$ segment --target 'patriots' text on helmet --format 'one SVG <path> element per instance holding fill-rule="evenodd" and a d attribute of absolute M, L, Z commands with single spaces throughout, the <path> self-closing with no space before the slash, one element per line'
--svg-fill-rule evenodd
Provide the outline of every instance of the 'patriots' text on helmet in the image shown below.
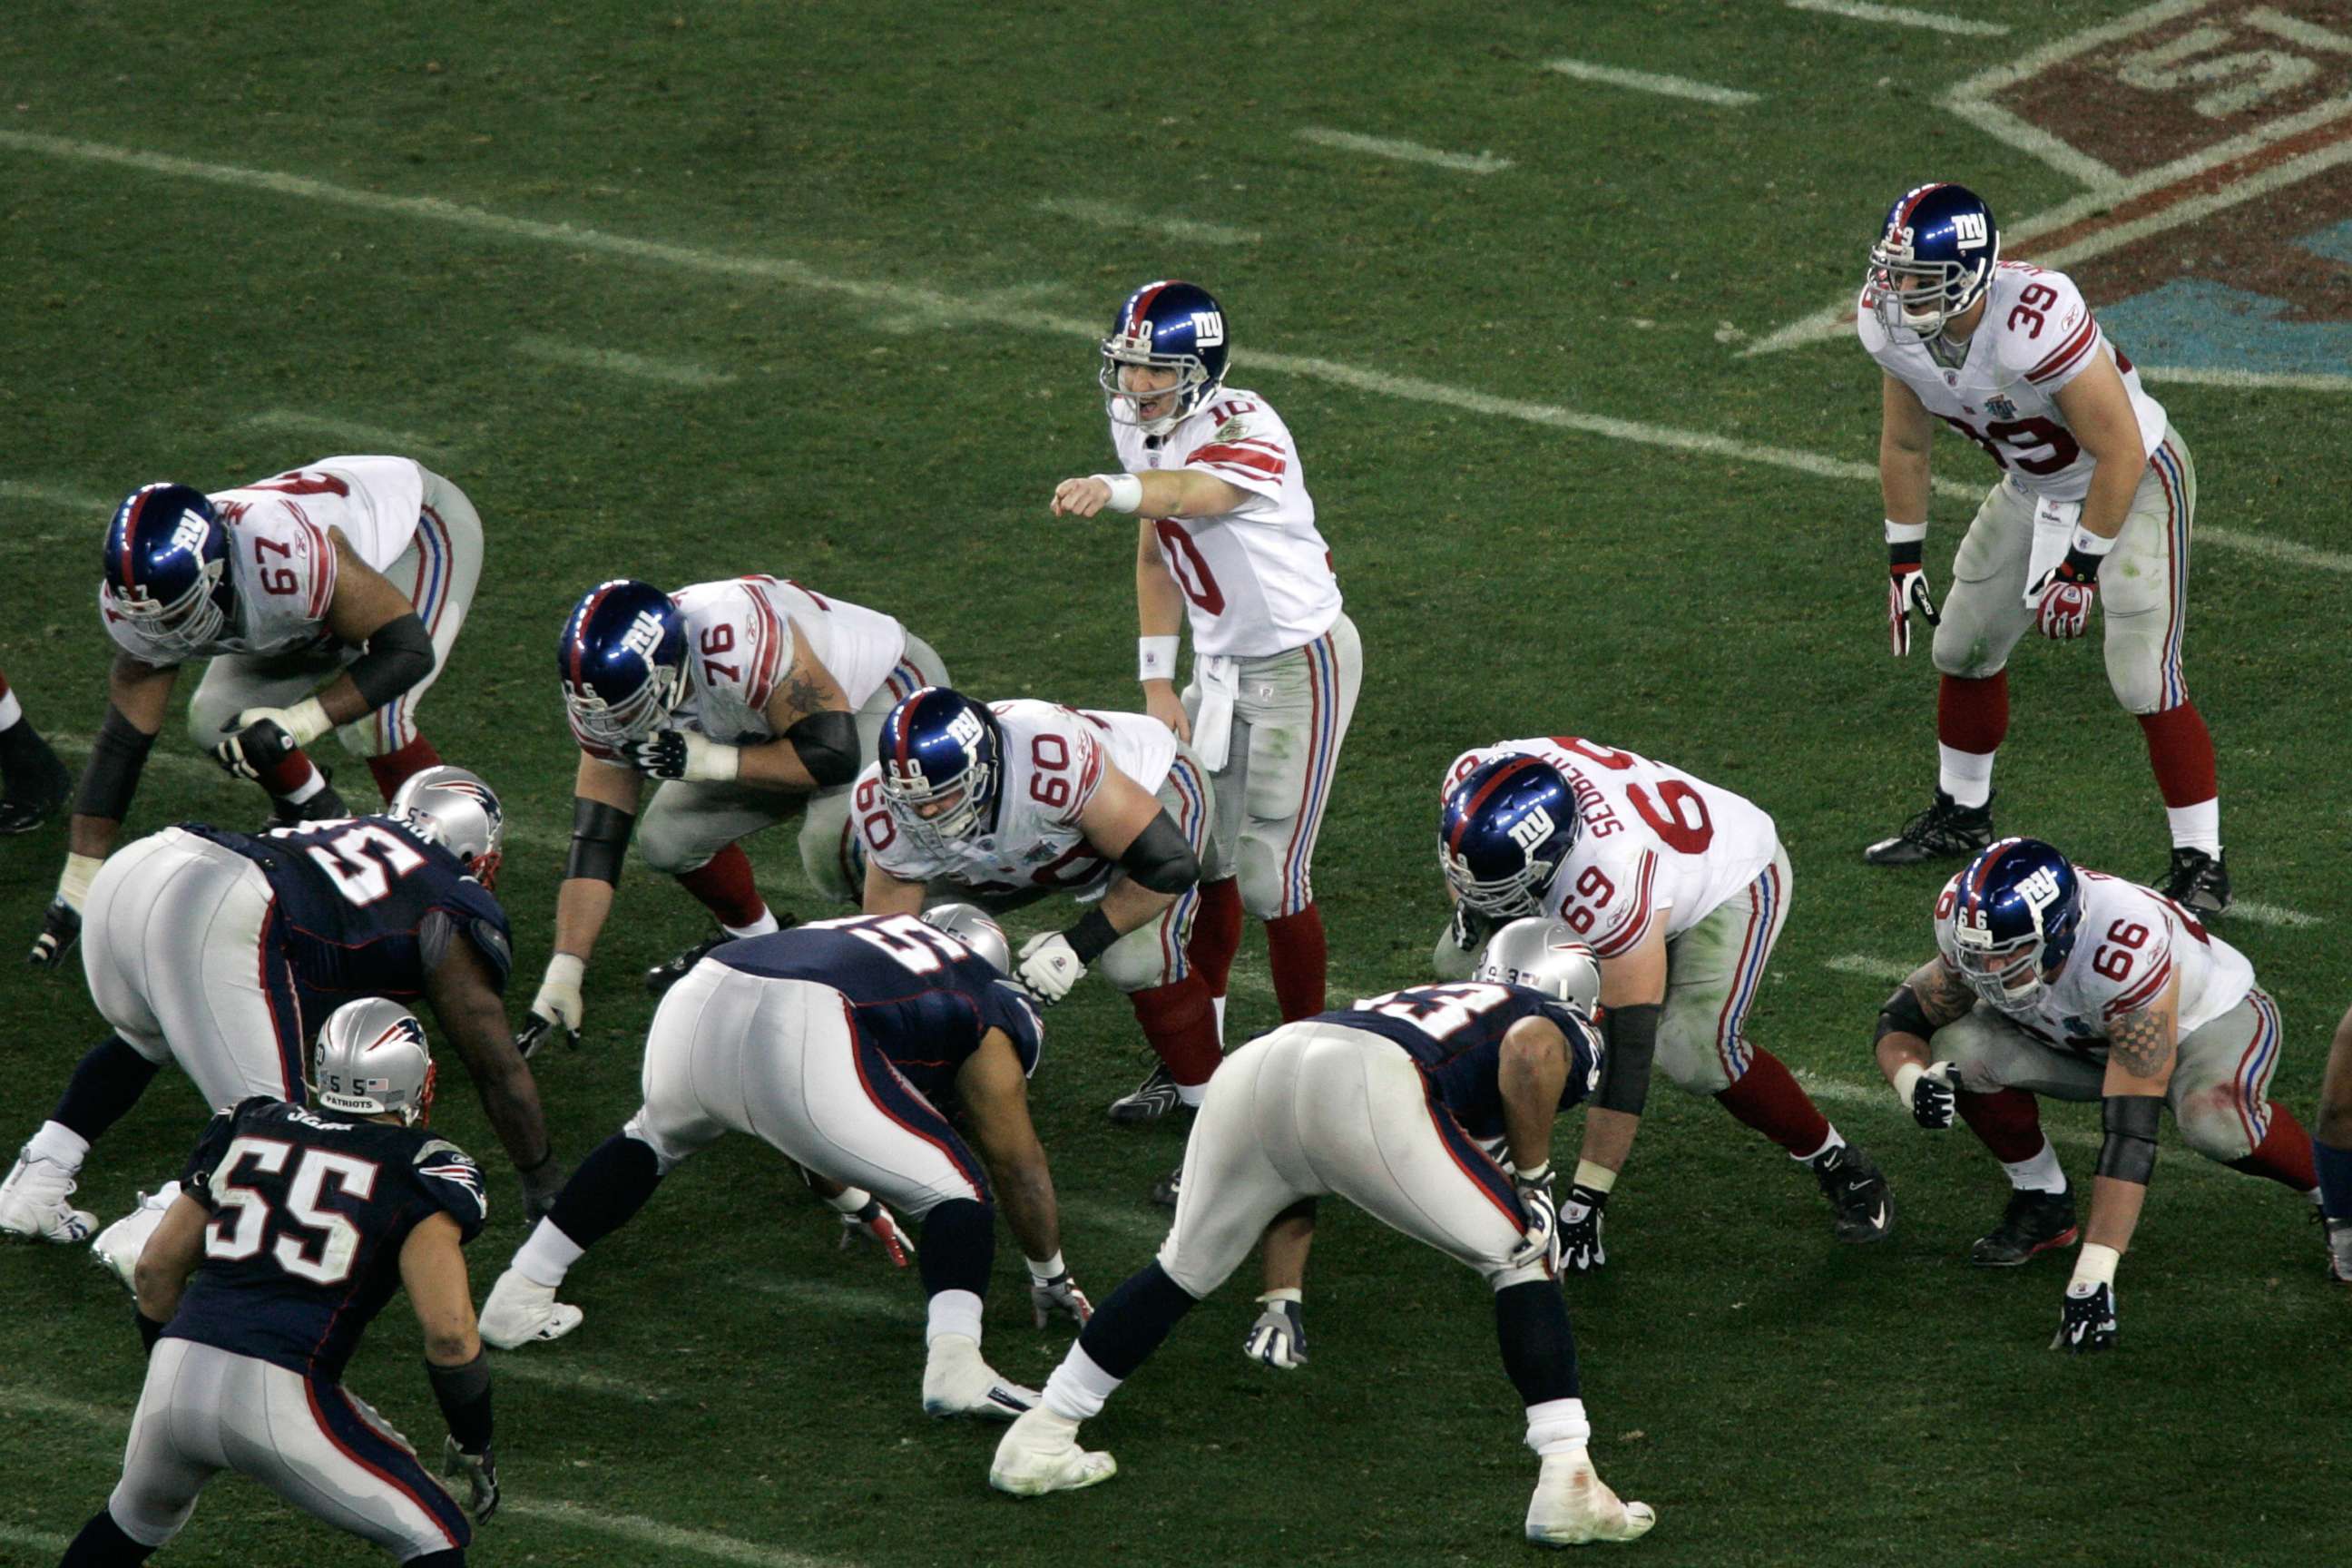
<path fill-rule="evenodd" d="M 646 582 L 617 578 L 602 584 L 583 596 L 567 619 L 558 642 L 559 676 L 572 728 L 583 747 L 610 754 L 662 729 L 687 692 L 688 653 L 683 620 L 669 596 Z"/>
<path fill-rule="evenodd" d="M 1561 921 L 1531 916 L 1514 921 L 1499 929 L 1489 942 L 1473 979 L 1481 983 L 1516 984 L 1543 991 L 1591 1017 L 1598 1003 L 1601 978 L 1595 951 Z"/>
<path fill-rule="evenodd" d="M 1222 307 L 1205 289 L 1180 279 L 1149 282 L 1123 302 L 1101 347 L 1099 380 L 1110 420 L 1159 436 L 1213 399 L 1223 383 L 1228 362 L 1227 336 Z"/>
<path fill-rule="evenodd" d="M 1012 952 L 1007 936 L 999 924 L 987 912 L 971 903 L 942 903 L 923 910 L 921 920 L 951 936 L 994 968 L 1002 976 L 1012 973 Z"/>
<path fill-rule="evenodd" d="M 313 1098 L 324 1108 L 338 1112 L 366 1115 L 396 1114 L 404 1124 L 414 1126 L 428 1121 L 434 1094 L 435 1071 L 425 1034 L 418 1020 L 397 1003 L 378 996 L 347 1002 L 329 1016 L 317 1038 L 313 1064 Z"/>
<path fill-rule="evenodd" d="M 1537 757 L 1514 753 L 1482 763 L 1446 791 L 1440 808 L 1441 864 L 1448 881 L 1465 905 L 1476 913 L 1497 919 L 1514 919 L 1540 913 L 1543 897 L 1580 833 L 1580 820 L 1570 782 L 1555 766 Z"/>
<path fill-rule="evenodd" d="M 2000 256 L 2000 233 L 1988 204 L 1962 185 L 1932 183 L 1907 192 L 1890 207 L 1880 238 L 1871 247 L 1864 302 L 1891 336 L 1930 338 L 1941 333 L 1949 321 L 1975 304 L 1989 288 Z"/>
<path fill-rule="evenodd" d="M 496 794 L 477 775 L 464 768 L 438 764 L 413 774 L 398 787 L 386 811 L 405 822 L 421 837 L 448 850 L 467 868 L 467 874 L 486 889 L 492 888 L 502 856 L 503 812 Z"/>
<path fill-rule="evenodd" d="M 168 652 L 189 658 L 210 651 L 232 622 L 236 599 L 229 574 L 227 530 L 220 523 L 207 497 L 187 485 L 156 482 L 135 490 L 118 506 L 107 531 L 103 554 L 102 612 L 134 624 L 146 638 Z"/>
<path fill-rule="evenodd" d="M 901 700 L 886 718 L 877 741 L 880 785 L 894 823 L 914 838 L 937 844 L 957 841 L 993 827 L 1002 773 L 1002 736 L 994 717 L 984 706 L 948 688 L 925 687 Z"/>
<path fill-rule="evenodd" d="M 2014 837 L 1997 841 L 1979 853 L 1951 885 L 1953 935 L 1960 974 L 1983 1000 L 2010 1012 L 2030 1007 L 2066 962 L 2078 936 L 2083 903 L 2079 877 L 2063 854 L 2042 840 Z"/>

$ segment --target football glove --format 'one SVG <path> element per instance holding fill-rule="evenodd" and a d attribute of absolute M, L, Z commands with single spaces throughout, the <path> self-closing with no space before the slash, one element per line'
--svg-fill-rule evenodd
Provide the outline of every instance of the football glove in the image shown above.
<path fill-rule="evenodd" d="M 214 757 L 225 770 L 236 776 L 256 780 L 292 753 L 324 735 L 333 725 L 316 696 L 306 699 L 290 709 L 258 707 L 240 710 L 234 719 L 229 736 L 212 749 Z"/>
<path fill-rule="evenodd" d="M 917 1249 L 886 1205 L 877 1198 L 861 1189 L 846 1186 L 842 1193 L 824 1201 L 839 1214 L 843 1228 L 838 1249 L 846 1250 L 862 1237 L 879 1245 L 894 1268 L 906 1268 Z"/>
<path fill-rule="evenodd" d="M 714 742 L 698 732 L 664 730 L 626 748 L 629 760 L 641 772 L 659 778 L 696 783 L 729 783 L 739 777 L 740 748 Z"/>
<path fill-rule="evenodd" d="M 551 957 L 541 985 L 531 1005 L 530 1019 L 515 1037 L 515 1047 L 526 1059 L 554 1032 L 561 1030 L 571 1046 L 577 1047 L 585 1009 L 580 984 L 584 974 L 584 961 L 574 954 L 558 953 Z"/>
<path fill-rule="evenodd" d="M 1301 1292 L 1294 1289 L 1278 1289 L 1256 1298 L 1265 1310 L 1246 1334 L 1243 1349 L 1245 1358 L 1273 1369 L 1293 1370 L 1307 1363 Z"/>
<path fill-rule="evenodd" d="M 1590 1273 L 1605 1264 L 1601 1214 L 1610 1194 L 1582 1184 L 1572 1184 L 1569 1199 L 1559 1215 L 1561 1262 L 1565 1268 L 1578 1273 Z"/>
<path fill-rule="evenodd" d="M 1091 1302 L 1076 1285 L 1069 1271 L 1065 1268 L 1048 1277 L 1040 1277 L 1032 1264 L 1030 1295 L 1034 1325 L 1043 1330 L 1055 1315 L 1063 1315 L 1082 1327 L 1091 1317 L 1093 1312 Z"/>
<path fill-rule="evenodd" d="M 27 953 L 27 963 L 37 968 L 56 969 L 76 940 L 82 925 L 81 911 L 103 861 L 102 858 L 68 852 L 40 931 Z"/>
<path fill-rule="evenodd" d="M 1532 1170 L 1516 1174 L 1512 1179 L 1527 1224 L 1519 1243 L 1506 1258 L 1512 1268 L 1541 1264 L 1548 1274 L 1557 1275 L 1560 1262 L 1562 1242 L 1559 1215 L 1551 1189 L 1553 1171 L 1549 1161 Z"/>
<path fill-rule="evenodd" d="M 464 1506 L 476 1524 L 487 1523 L 498 1510 L 501 1494 L 493 1448 L 487 1444 L 478 1455 L 462 1450 L 454 1436 L 445 1437 L 442 1473 L 445 1477 L 463 1478 L 468 1496 Z"/>
<path fill-rule="evenodd" d="M 2043 574 L 2027 591 L 2027 599 L 2033 605 L 2036 628 L 2045 637 L 2062 640 L 2076 639 L 2086 633 L 2090 611 L 2096 596 L 2096 578 L 2102 558 L 2071 547 L 2061 563 Z"/>
<path fill-rule="evenodd" d="M 2061 1324 L 2049 1347 L 2078 1354 L 2104 1352 L 2115 1347 L 2117 1331 L 2116 1300 L 2110 1284 L 2084 1281 L 2070 1283 L 2065 1295 Z"/>
<path fill-rule="evenodd" d="M 1887 605 L 1892 655 L 1906 658 L 1910 650 L 1912 637 L 1911 615 L 1915 611 L 1933 627 L 1941 622 L 1922 563 L 1923 542 L 1917 540 L 1889 542 L 1889 579 Z"/>
<path fill-rule="evenodd" d="M 1948 1130 L 1953 1124 L 1957 1114 L 1957 1090 L 1952 1080 L 1957 1075 L 1957 1065 L 1949 1061 L 1939 1061 L 1931 1066 L 1911 1085 L 1910 1108 L 1916 1121 L 1924 1129 L 1934 1131 Z"/>
<path fill-rule="evenodd" d="M 1032 937 L 1022 948 L 1015 979 L 1041 1004 L 1050 1006 L 1064 999 L 1087 969 L 1064 933 L 1051 932 Z"/>
<path fill-rule="evenodd" d="M 537 1166 L 518 1171 L 523 1194 L 523 1207 L 527 1226 L 532 1226 L 547 1215 L 569 1178 L 568 1167 L 557 1158 L 551 1150 Z"/>

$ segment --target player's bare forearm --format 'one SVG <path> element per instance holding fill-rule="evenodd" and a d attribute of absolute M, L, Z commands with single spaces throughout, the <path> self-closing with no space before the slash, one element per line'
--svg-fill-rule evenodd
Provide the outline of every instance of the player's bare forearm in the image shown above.
<path fill-rule="evenodd" d="M 554 951 L 580 958 L 584 963 L 589 959 L 614 900 L 615 888 L 599 878 L 581 877 L 564 879 L 559 889 Z"/>
<path fill-rule="evenodd" d="M 2116 538 L 2125 524 L 2144 468 L 2136 438 L 2129 452 L 2115 460 L 2102 458 L 2095 467 L 2078 521 L 2082 528 L 2105 539 Z"/>
<path fill-rule="evenodd" d="M 1150 520 L 1140 524 L 1137 567 L 1137 587 L 1139 636 L 1180 636 L 1185 618 L 1181 590 L 1163 557 Z"/>
<path fill-rule="evenodd" d="M 2104 353 L 2092 354 L 2092 363 L 2055 395 L 2055 402 L 2076 442 L 2095 462 L 2078 521 L 2083 528 L 2105 539 L 2118 535 L 2147 467 L 2147 456 L 2128 393 L 2115 364 Z"/>
<path fill-rule="evenodd" d="M 862 901 L 862 913 L 870 916 L 920 914 L 925 898 L 925 885 L 919 882 L 903 880 L 887 872 L 869 854 L 866 883 Z"/>
<path fill-rule="evenodd" d="M 1974 1005 L 1974 994 L 1963 977 L 1946 964 L 1939 954 L 1916 968 L 1902 985 L 1911 993 L 1930 1027 L 1937 1030 L 1967 1015 Z M 1927 1037 L 1899 1028 L 1889 1032 L 1877 1041 L 1876 1058 L 1890 1084 L 1904 1065 L 1929 1066 L 1931 1053 Z"/>
<path fill-rule="evenodd" d="M 404 1243 L 399 1260 L 402 1280 L 424 1334 L 425 1359 L 438 1366 L 461 1366 L 472 1361 L 481 1350 L 462 1249 L 461 1233 L 456 1220 L 446 1213 L 436 1213 L 416 1226 Z"/>
<path fill-rule="evenodd" d="M 1174 900 L 1174 895 L 1154 891 L 1124 876 L 1114 879 L 1099 907 L 1111 926 L 1123 936 L 1158 919 Z"/>
<path fill-rule="evenodd" d="M 1912 526 L 1927 521 L 1933 422 L 1915 393 L 1892 375 L 1883 376 L 1882 431 L 1879 464 L 1885 519 Z"/>
<path fill-rule="evenodd" d="M 140 1254 L 133 1270 L 133 1287 L 139 1311 L 153 1322 L 167 1323 L 174 1314 L 188 1279 L 201 1260 L 210 1214 L 197 1199 L 184 1194 L 176 1198 Z"/>
<path fill-rule="evenodd" d="M 176 679 L 177 667 L 154 667 L 118 651 L 110 662 L 108 681 L 108 699 L 111 709 L 141 734 L 152 737 L 160 733 L 165 721 L 170 697 Z M 75 812 L 68 821 L 68 849 L 74 854 L 102 859 L 109 854 L 120 833 L 120 819 Z M 101 766 L 95 746 L 76 796 L 84 796 L 90 787 L 90 769 Z"/>
<path fill-rule="evenodd" d="M 736 783 L 756 788 L 771 789 L 782 793 L 812 793 L 819 786 L 803 764 L 793 743 L 782 738 L 740 748 Z"/>
<path fill-rule="evenodd" d="M 1139 512 L 1145 517 L 1219 516 L 1237 510 L 1250 500 L 1249 493 L 1212 475 L 1187 469 L 1152 471 L 1137 475 L 1142 486 L 1142 499 Z"/>
<path fill-rule="evenodd" d="M 1579 1159 L 1615 1171 L 1622 1171 L 1628 1160 L 1642 1120 L 1641 1116 L 1595 1106 L 1588 1106 L 1585 1111 L 1584 1132 Z"/>
<path fill-rule="evenodd" d="M 1540 1018 L 1528 1018 L 1512 1025 L 1501 1044 L 1497 1067 L 1497 1091 L 1502 1105 L 1506 1136 L 1515 1168 L 1532 1171 L 1550 1160 L 1553 1126 L 1569 1070 L 1565 1042 L 1557 1026 Z"/>
<path fill-rule="evenodd" d="M 2339 1148 L 2352 1145 L 2352 1009 L 2347 1011 L 2336 1027 L 2324 1071 L 2320 1109 L 2313 1132 L 2322 1141 Z"/>
<path fill-rule="evenodd" d="M 990 1163 L 990 1174 L 1004 1220 L 1027 1258 L 1050 1259 L 1061 1249 L 1055 1194 L 1044 1152 L 1033 1141 L 1029 1155 Z"/>
<path fill-rule="evenodd" d="M 426 994 L 444 1034 L 456 1047 L 476 1086 L 485 1113 L 517 1169 L 525 1171 L 543 1164 L 552 1152 L 533 1077 L 514 1044 L 505 1008 L 490 981 L 486 963 L 463 939 L 453 939 L 439 966 L 426 977 Z"/>
<path fill-rule="evenodd" d="M 2145 1184 L 2100 1174 L 2094 1178 L 2090 1215 L 2083 1235 L 2084 1243 L 2112 1247 L 2119 1254 L 2126 1251 L 2141 1214 L 2147 1190 Z"/>
<path fill-rule="evenodd" d="M 1265 1290 L 1303 1289 L 1306 1270 L 1315 1230 L 1317 1213 L 1316 1199 L 1304 1197 L 1276 1215 L 1265 1231 L 1262 1248 L 1262 1264 Z"/>

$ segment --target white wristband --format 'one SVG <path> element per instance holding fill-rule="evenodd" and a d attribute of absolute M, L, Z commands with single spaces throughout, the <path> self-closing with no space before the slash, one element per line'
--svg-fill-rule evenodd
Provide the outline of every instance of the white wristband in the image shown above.
<path fill-rule="evenodd" d="M 2102 536 L 2078 525 L 2072 534 L 2072 548 L 2084 554 L 2095 557 L 2103 557 L 2113 551 L 2118 542 L 2117 538 Z"/>
<path fill-rule="evenodd" d="M 849 1185 L 841 1193 L 824 1200 L 835 1212 L 845 1215 L 854 1215 L 872 1201 L 872 1194 L 865 1190 Z"/>
<path fill-rule="evenodd" d="M 1619 1173 L 1590 1160 L 1580 1159 L 1572 1179 L 1572 1184 L 1605 1194 L 1612 1192 Z"/>
<path fill-rule="evenodd" d="M 1266 1291 L 1256 1298 L 1257 1304 L 1267 1305 L 1281 1302 L 1303 1306 L 1303 1289 L 1298 1288 L 1276 1288 Z"/>
<path fill-rule="evenodd" d="M 1896 1069 L 1893 1080 L 1895 1091 L 1905 1109 L 1908 1110 L 1914 1105 L 1914 1093 L 1916 1083 L 1926 1075 L 1926 1069 L 1920 1063 L 1906 1062 Z"/>
<path fill-rule="evenodd" d="M 103 858 L 81 855 L 69 851 L 56 890 L 55 898 L 79 914 L 86 903 L 96 875 L 103 864 Z"/>
<path fill-rule="evenodd" d="M 1138 638 L 1139 681 L 1173 680 L 1181 639 L 1179 636 L 1142 636 Z"/>
<path fill-rule="evenodd" d="M 577 987 L 583 981 L 584 974 L 584 959 L 577 955 L 559 952 L 551 957 L 546 967 L 542 984 L 546 985 Z"/>
<path fill-rule="evenodd" d="M 2080 1248 L 2071 1283 L 2112 1286 L 2121 1254 L 2116 1248 L 2104 1245 L 2085 1242 Z"/>
<path fill-rule="evenodd" d="M 1927 532 L 1927 523 L 1903 524 L 1889 519 L 1885 521 L 1885 541 L 1888 544 L 1922 542 Z"/>
<path fill-rule="evenodd" d="M 1136 513 L 1142 505 L 1142 484 L 1139 477 L 1131 473 L 1091 475 L 1106 485 L 1109 492 L 1106 505 L 1110 510 L 1124 513 Z"/>
<path fill-rule="evenodd" d="M 1048 1260 L 1024 1259 L 1034 1281 L 1040 1284 L 1048 1283 L 1068 1273 L 1062 1253 L 1057 1250 Z"/>

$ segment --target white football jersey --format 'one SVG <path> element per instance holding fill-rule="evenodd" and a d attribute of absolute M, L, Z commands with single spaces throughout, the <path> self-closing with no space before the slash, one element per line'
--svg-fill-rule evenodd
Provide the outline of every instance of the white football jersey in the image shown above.
<path fill-rule="evenodd" d="M 334 594 L 337 565 L 326 530 L 339 529 L 358 558 L 383 574 L 408 550 L 415 536 L 423 502 L 423 472 L 414 461 L 397 457 L 336 457 L 208 497 L 228 536 L 229 573 L 237 609 L 225 635 L 193 657 L 225 655 L 271 656 L 302 651 L 331 640 L 323 623 Z M 104 609 L 100 612 L 111 640 L 132 657 L 157 666 L 178 663 L 180 657 L 155 648 L 135 623 Z"/>
<path fill-rule="evenodd" d="M 1163 555 L 1185 596 L 1195 654 L 1257 658 L 1303 647 L 1331 628 L 1343 606 L 1328 545 L 1315 525 L 1315 512 L 1292 437 L 1271 405 L 1257 394 L 1229 389 L 1160 437 L 1147 437 L 1139 427 L 1112 422 L 1113 440 L 1125 472 L 1188 468 L 1209 474 L 1249 493 L 1250 500 L 1233 512 L 1216 516 L 1160 519 L 1152 523 Z"/>
<path fill-rule="evenodd" d="M 1582 829 L 1544 898 L 1544 912 L 1567 923 L 1604 959 L 1622 956 L 1637 945 L 1655 911 L 1663 913 L 1666 937 L 1677 937 L 1748 886 L 1771 862 L 1779 843 L 1773 819 L 1747 799 L 1662 763 L 1581 738 L 1562 736 L 1506 742 L 1465 752 L 1446 770 L 1445 789 L 1487 761 L 1511 754 L 1534 755 L 1565 773 L 1577 799 Z"/>
<path fill-rule="evenodd" d="M 2045 983 L 2031 1005 L 1999 1008 L 2013 1024 L 2049 1044 L 2103 1058 L 2114 1020 L 2148 1005 L 2177 973 L 2179 978 L 2177 1037 L 2184 1037 L 2238 1005 L 2255 984 L 2251 962 L 2177 904 L 2146 886 L 2077 867 L 2084 905 L 2076 943 L 2055 981 Z M 1947 966 L 1959 970 L 1954 918 L 1960 873 L 1949 879 L 1937 901 L 1935 925 L 1937 947 Z"/>
<path fill-rule="evenodd" d="M 1958 366 L 1938 363 L 1924 342 L 1892 340 L 1874 314 L 1874 289 L 1865 287 L 1857 308 L 1856 327 L 1864 346 L 1882 367 L 1909 386 L 1927 410 L 1983 448 L 2022 490 L 2051 500 L 2078 503 L 2087 492 L 2095 460 L 2076 443 L 2055 400 L 2058 393 L 2102 354 L 2111 359 L 2121 374 L 2140 429 L 2144 457 L 2155 453 L 2168 428 L 2167 411 L 2144 390 L 2137 372 L 2123 351 L 2107 340 L 2074 281 L 2064 274 L 2006 260 L 1996 268 L 1984 314 Z"/>
<path fill-rule="evenodd" d="M 685 698 L 673 715 L 677 727 L 697 731 L 723 744 L 758 744 L 777 737 L 765 713 L 776 688 L 793 666 L 794 629 L 841 688 L 853 712 L 864 707 L 905 654 L 905 627 L 889 616 L 810 591 L 788 580 L 762 574 L 690 585 L 670 595 L 682 616 L 687 640 L 688 675 Z"/>
<path fill-rule="evenodd" d="M 1009 893 L 1042 887 L 1068 889 L 1088 902 L 1105 892 L 1115 863 L 1095 853 L 1084 837 L 1077 820 L 1101 784 L 1107 762 L 1149 793 L 1158 790 L 1177 755 L 1175 737 L 1166 725 L 1145 715 L 1076 710 L 1039 700 L 1017 700 L 991 704 L 1002 733 L 1002 772 L 993 822 L 989 830 L 943 846 L 938 854 L 898 830 L 881 795 L 878 761 L 867 764 L 858 777 L 853 800 L 868 856 L 888 874 L 907 881 L 949 880 L 977 892 Z"/>

